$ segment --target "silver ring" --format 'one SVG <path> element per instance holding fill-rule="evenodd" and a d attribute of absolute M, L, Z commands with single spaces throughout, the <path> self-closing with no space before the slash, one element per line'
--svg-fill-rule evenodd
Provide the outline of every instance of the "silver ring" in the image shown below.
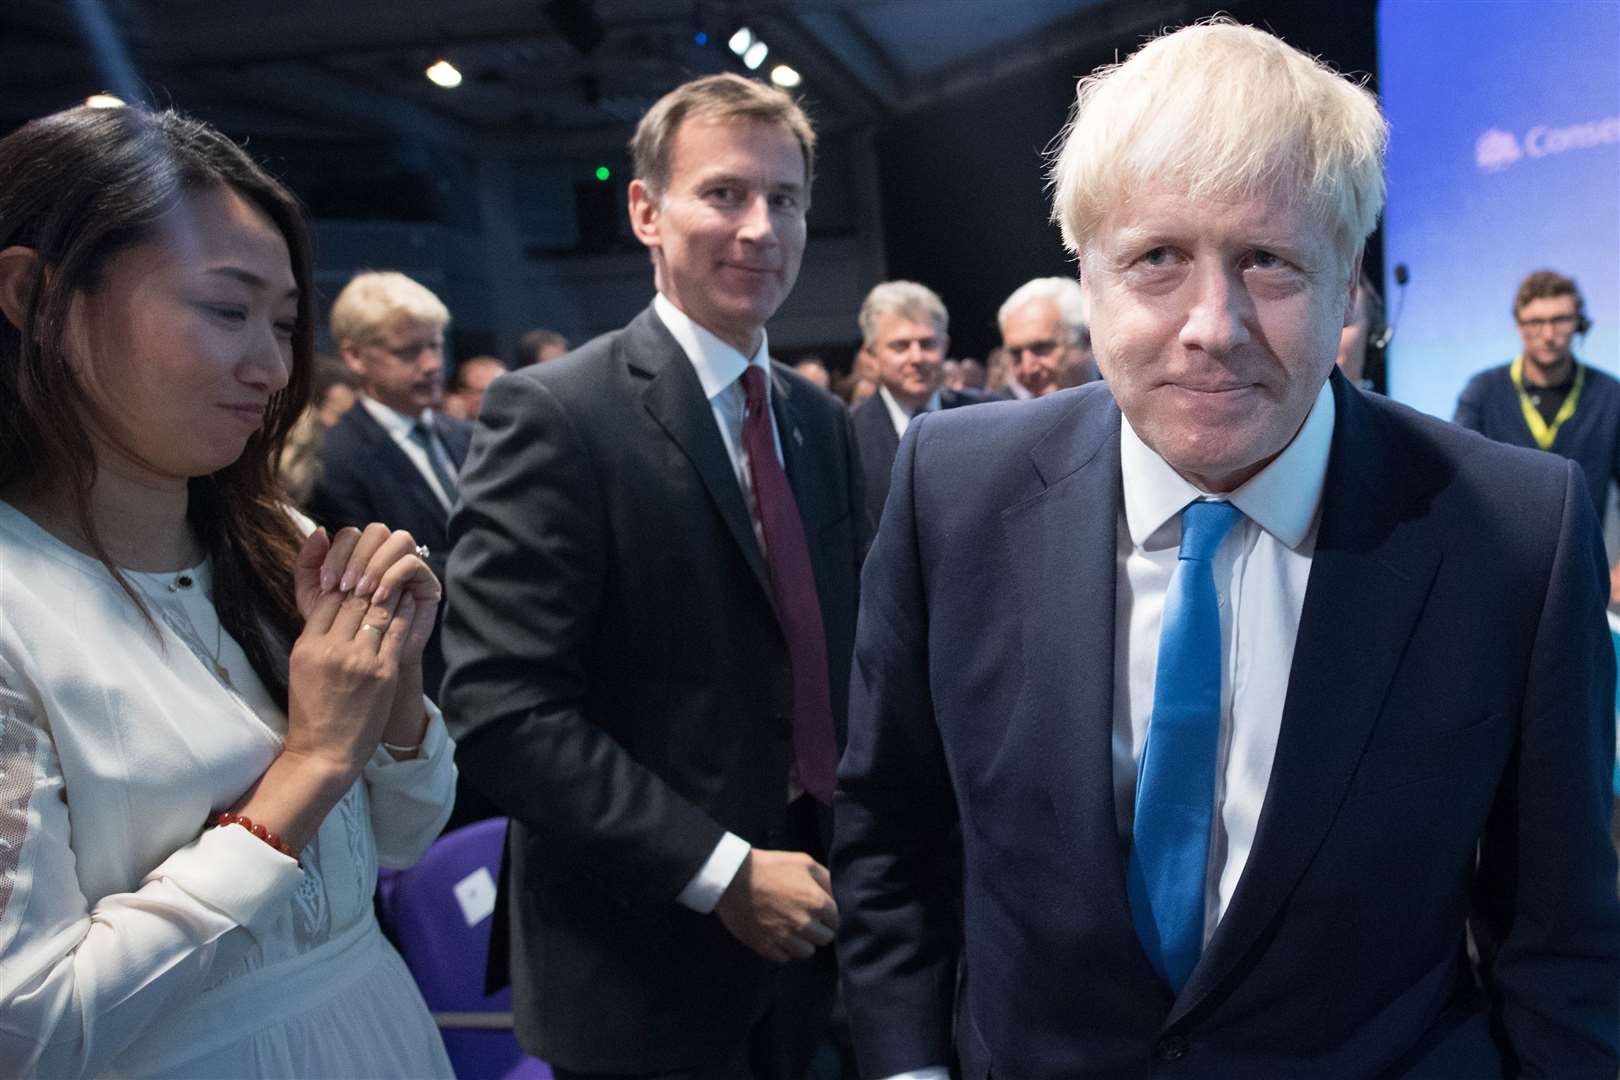
<path fill-rule="evenodd" d="M 369 623 L 363 623 L 361 629 L 373 632 L 380 637 L 385 635 L 385 628 L 381 628 Z"/>
<path fill-rule="evenodd" d="M 416 556 L 424 562 L 428 560 L 430 553 L 429 546 L 425 545 L 418 545 L 415 549 Z"/>

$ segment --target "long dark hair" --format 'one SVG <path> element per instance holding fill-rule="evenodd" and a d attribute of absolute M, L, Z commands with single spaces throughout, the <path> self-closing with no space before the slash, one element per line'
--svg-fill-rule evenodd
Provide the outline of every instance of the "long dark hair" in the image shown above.
<path fill-rule="evenodd" d="M 94 292 L 111 255 L 151 238 L 162 219 L 193 192 L 229 187 L 266 213 L 285 239 L 299 292 L 290 381 L 268 404 L 263 424 L 236 461 L 215 473 L 189 480 L 188 519 L 213 561 L 215 604 L 222 625 L 240 645 L 273 698 L 287 707 L 287 653 L 302 624 L 294 596 L 293 564 L 301 538 L 281 499 L 273 468 L 286 435 L 307 401 L 314 340 L 313 276 L 307 227 L 297 200 L 232 141 L 207 125 L 174 112 L 79 107 L 32 121 L 0 141 L 0 249 L 24 245 L 38 254 L 22 328 L 0 318 L 0 488 L 45 479 L 67 489 L 89 548 L 150 622 L 150 614 L 137 591 L 113 563 L 91 516 L 91 493 L 97 470 L 94 445 L 86 424 L 62 422 L 65 417 L 106 423 L 74 372 L 65 344 L 69 307 L 76 295 Z"/>

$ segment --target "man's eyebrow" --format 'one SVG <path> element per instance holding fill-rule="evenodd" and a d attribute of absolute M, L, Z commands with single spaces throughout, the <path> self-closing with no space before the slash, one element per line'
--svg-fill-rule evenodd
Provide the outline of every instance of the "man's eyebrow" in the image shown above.
<path fill-rule="evenodd" d="M 205 273 L 231 278 L 251 287 L 263 290 L 271 288 L 271 283 L 259 275 L 240 267 L 232 265 L 209 268 Z M 294 298 L 300 294 L 297 285 L 286 290 L 285 297 Z"/>
<path fill-rule="evenodd" d="M 756 178 L 730 173 L 717 173 L 701 176 L 697 186 L 706 187 L 717 185 L 748 186 L 756 182 Z M 801 191 L 805 187 L 801 181 L 770 182 L 767 186 L 773 190 Z"/>

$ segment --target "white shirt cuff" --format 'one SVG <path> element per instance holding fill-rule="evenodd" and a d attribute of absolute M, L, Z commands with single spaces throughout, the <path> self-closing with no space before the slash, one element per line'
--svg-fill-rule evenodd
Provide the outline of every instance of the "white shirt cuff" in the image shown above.
<path fill-rule="evenodd" d="M 923 1068 L 911 1070 L 882 1079 L 884 1080 L 949 1080 L 949 1069 L 944 1066 L 929 1066 Z"/>
<path fill-rule="evenodd" d="M 700 914 L 711 914 L 721 895 L 732 881 L 752 848 L 747 841 L 727 831 L 721 839 L 701 869 L 688 882 L 676 898 L 679 903 Z"/>
<path fill-rule="evenodd" d="M 143 884 L 164 879 L 243 926 L 256 929 L 264 927 L 288 902 L 304 876 L 297 861 L 284 855 L 242 827 L 235 825 L 204 829 L 198 839 L 176 851 L 144 877 Z"/>

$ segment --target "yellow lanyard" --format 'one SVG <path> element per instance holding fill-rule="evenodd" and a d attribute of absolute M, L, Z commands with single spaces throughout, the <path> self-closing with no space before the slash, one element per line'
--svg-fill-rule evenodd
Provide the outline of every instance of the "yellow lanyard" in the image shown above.
<path fill-rule="evenodd" d="M 1543 450 L 1551 450 L 1562 424 L 1573 416 L 1584 384 L 1584 367 L 1577 362 L 1575 366 L 1576 372 L 1573 386 L 1550 425 L 1543 418 L 1524 386 L 1523 379 L 1523 355 L 1514 360 L 1510 368 L 1510 377 L 1518 393 L 1524 418 L 1538 447 Z"/>

